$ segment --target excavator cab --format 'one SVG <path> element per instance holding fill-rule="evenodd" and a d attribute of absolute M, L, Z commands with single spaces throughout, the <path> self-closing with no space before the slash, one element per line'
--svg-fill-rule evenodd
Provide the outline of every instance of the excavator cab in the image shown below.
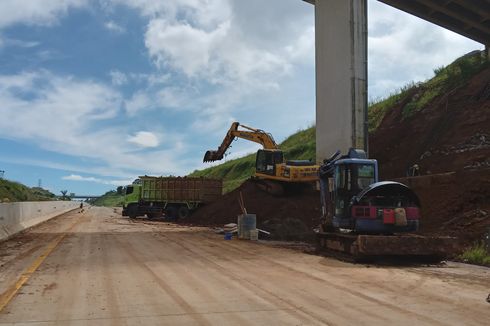
<path fill-rule="evenodd" d="M 351 199 L 370 185 L 376 183 L 378 178 L 377 173 L 377 160 L 345 158 L 335 162 L 334 183 L 333 195 L 334 199 L 333 203 L 335 212 L 334 217 L 334 225 L 344 228 L 352 227 L 351 210 Z"/>
<path fill-rule="evenodd" d="M 283 163 L 284 159 L 282 151 L 278 150 L 258 150 L 256 157 L 256 172 L 259 173 L 274 176 L 276 175 L 276 165 Z"/>

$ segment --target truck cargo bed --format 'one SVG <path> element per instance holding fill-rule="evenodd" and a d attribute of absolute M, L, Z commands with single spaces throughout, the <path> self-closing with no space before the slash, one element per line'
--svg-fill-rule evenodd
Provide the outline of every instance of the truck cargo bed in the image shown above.
<path fill-rule="evenodd" d="M 141 199 L 147 202 L 173 202 L 171 203 L 185 202 L 206 203 L 214 200 L 218 198 L 222 195 L 222 181 L 217 179 L 198 178 L 188 177 L 154 177 L 145 176 L 140 177 L 142 184 L 142 192 Z"/>

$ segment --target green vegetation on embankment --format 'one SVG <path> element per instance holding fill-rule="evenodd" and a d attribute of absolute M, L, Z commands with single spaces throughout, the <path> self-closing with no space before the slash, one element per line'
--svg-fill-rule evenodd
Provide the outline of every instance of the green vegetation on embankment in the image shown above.
<path fill-rule="evenodd" d="M 115 207 L 120 207 L 122 206 L 124 201 L 124 197 L 122 193 L 122 187 L 118 187 L 118 189 L 109 191 L 100 197 L 94 200 L 89 201 L 89 203 L 96 206 Z"/>
<path fill-rule="evenodd" d="M 402 105 L 403 118 L 408 118 L 428 105 L 438 96 L 449 93 L 467 82 L 470 78 L 490 65 L 488 61 L 483 58 L 480 51 L 475 51 L 456 60 L 448 66 L 434 69 L 434 77 L 424 82 L 418 83 L 411 82 L 389 96 L 376 102 L 370 103 L 368 111 L 369 131 L 373 132 L 378 128 L 387 112 Z M 255 153 L 240 158 L 231 160 L 219 165 L 202 170 L 193 171 L 189 176 L 198 176 L 220 178 L 224 179 L 224 191 L 228 192 L 236 188 L 253 174 L 255 163 Z M 315 159 L 315 128 L 311 127 L 291 135 L 279 146 L 285 153 L 285 157 L 291 159 Z M 262 126 L 266 131 L 268 126 Z"/>
<path fill-rule="evenodd" d="M 369 132 L 373 132 L 378 128 L 387 112 L 392 109 L 398 106 L 402 105 L 403 118 L 408 118 L 428 105 L 436 98 L 444 94 L 449 94 L 454 90 L 463 85 L 472 77 L 484 69 L 490 66 L 490 61 L 486 60 L 480 51 L 473 51 L 457 59 L 448 66 L 434 69 L 434 77 L 424 82 L 416 83 L 412 81 L 387 97 L 383 99 L 370 103 L 368 112 L 369 128 Z"/>
<path fill-rule="evenodd" d="M 0 179 L 0 202 L 8 202 L 31 201 L 42 201 L 55 200 L 55 195 L 47 190 L 37 187 L 30 188 L 24 185 L 17 182 L 11 181 L 4 179 Z"/>

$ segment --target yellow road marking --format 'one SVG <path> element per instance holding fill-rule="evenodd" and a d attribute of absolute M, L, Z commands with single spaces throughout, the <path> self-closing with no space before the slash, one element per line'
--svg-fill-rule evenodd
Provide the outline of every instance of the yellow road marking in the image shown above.
<path fill-rule="evenodd" d="M 8 289 L 5 293 L 0 296 L 0 314 L 22 287 L 30 278 L 32 274 L 36 271 L 43 262 L 52 252 L 66 236 L 80 221 L 79 219 L 66 231 L 51 242 L 49 244 L 42 254 L 24 271 L 14 285 Z"/>

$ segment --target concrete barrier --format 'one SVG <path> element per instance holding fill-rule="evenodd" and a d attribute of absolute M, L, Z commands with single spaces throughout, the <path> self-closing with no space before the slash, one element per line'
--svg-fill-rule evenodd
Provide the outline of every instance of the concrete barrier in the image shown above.
<path fill-rule="evenodd" d="M 54 217 L 62 214 L 79 207 L 80 202 L 72 201 L 48 201 L 44 202 L 26 202 L 0 203 L 0 240 L 3 240 L 21 231 L 48 220 Z"/>

